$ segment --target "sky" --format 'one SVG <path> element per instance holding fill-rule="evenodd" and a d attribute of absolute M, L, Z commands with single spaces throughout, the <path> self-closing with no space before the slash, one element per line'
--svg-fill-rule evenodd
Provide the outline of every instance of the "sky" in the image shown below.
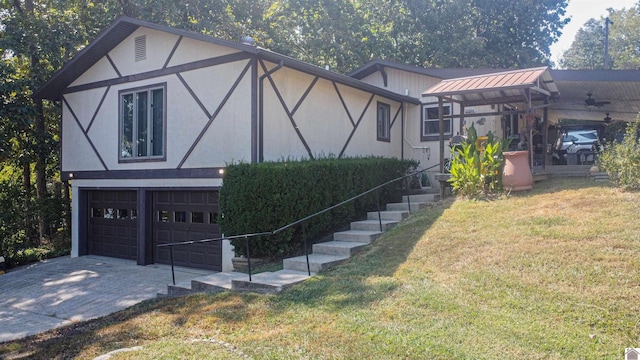
<path fill-rule="evenodd" d="M 570 0 L 567 7 L 566 15 L 571 17 L 570 23 L 563 28 L 561 36 L 558 41 L 551 46 L 551 59 L 557 64 L 563 52 L 569 49 L 577 32 L 590 18 L 594 18 L 598 19 L 602 16 L 606 16 L 608 13 L 606 9 L 611 8 L 618 10 L 624 8 L 629 8 L 635 5 L 639 0 Z"/>

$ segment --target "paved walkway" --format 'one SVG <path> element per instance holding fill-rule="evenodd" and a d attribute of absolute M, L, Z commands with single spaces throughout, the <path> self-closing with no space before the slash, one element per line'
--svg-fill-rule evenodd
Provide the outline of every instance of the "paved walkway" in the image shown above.
<path fill-rule="evenodd" d="M 106 315 L 126 308 L 142 301 L 156 297 L 157 293 L 167 293 L 167 284 L 172 282 L 170 266 L 164 265 L 139 266 L 132 261 L 93 256 L 85 256 L 77 258 L 63 257 L 49 260 L 19 268 L 0 276 L 0 342 L 8 341 L 43 332 L 53 328 Z M 211 272 L 194 269 L 176 268 L 176 282 L 212 273 Z"/>

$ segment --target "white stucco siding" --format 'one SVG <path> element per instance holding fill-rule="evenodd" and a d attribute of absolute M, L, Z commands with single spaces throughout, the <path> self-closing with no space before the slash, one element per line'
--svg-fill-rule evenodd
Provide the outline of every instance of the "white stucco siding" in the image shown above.
<path fill-rule="evenodd" d="M 397 120 L 393 123 L 394 118 L 401 104 L 393 100 L 375 96 L 369 105 L 356 131 L 350 141 L 345 151 L 344 156 L 366 156 L 370 155 L 401 158 L 401 144 L 402 138 L 401 134 L 402 122 L 402 113 L 398 114 Z M 377 140 L 377 102 L 386 104 L 390 106 L 390 120 L 393 124 L 390 131 L 390 142 Z"/>
<path fill-rule="evenodd" d="M 319 157 L 333 155 L 338 157 L 353 128 L 348 116 L 347 111 L 343 106 L 331 82 L 324 80 L 319 80 L 296 112 L 295 117 L 298 127 L 311 149 L 314 156 Z M 353 100 L 350 102 L 352 108 L 357 108 L 360 103 L 362 109 L 366 104 L 366 100 L 363 96 L 362 101 Z M 349 109 L 352 115 L 356 117 L 356 121 L 359 115 L 357 109 Z"/>
<path fill-rule="evenodd" d="M 264 111 L 263 126 L 264 131 L 263 138 L 264 161 L 276 161 L 284 159 L 294 159 L 309 158 L 308 153 L 290 121 L 285 111 L 280 104 L 275 92 L 265 86 L 263 113 Z"/>
<path fill-rule="evenodd" d="M 105 56 L 95 64 L 73 82 L 70 86 L 74 86 L 86 84 L 94 82 L 118 78 L 118 75 L 114 68 Z"/>
<path fill-rule="evenodd" d="M 135 31 L 118 45 L 108 53 L 110 57 L 116 66 L 121 75 L 124 76 L 146 72 L 161 69 L 167 61 L 172 50 L 179 37 L 176 35 L 147 28 L 141 27 Z M 136 61 L 135 48 L 135 39 L 142 36 L 146 36 L 146 58 L 140 61 Z"/>
<path fill-rule="evenodd" d="M 361 81 L 401 94 L 406 95 L 406 91 L 408 91 L 408 95 L 417 98 L 421 98 L 422 92 L 441 81 L 441 79 L 429 76 L 387 67 L 385 69 L 387 76 L 387 85 L 385 88 L 383 78 L 380 72 L 375 72 L 364 78 Z"/>
<path fill-rule="evenodd" d="M 230 161 L 238 161 L 251 162 L 251 74 L 248 70 L 222 107 L 223 101 L 247 63 L 247 61 L 240 61 L 224 65 L 189 72 L 182 74 L 185 80 L 207 108 L 212 115 L 220 106 L 220 111 L 189 157 L 185 161 L 182 168 L 209 166 L 223 166 Z M 187 149 L 192 145 L 186 143 L 182 145 Z M 191 142 L 195 141 L 194 137 Z"/>
<path fill-rule="evenodd" d="M 391 105 L 391 121 L 401 105 L 396 101 L 377 96 L 370 101 L 372 94 L 352 87 L 338 84 L 334 87 L 333 82 L 320 78 L 313 84 L 314 76 L 284 68 L 276 71 L 272 76 L 277 90 L 273 89 L 270 82 L 266 79 L 264 89 L 264 160 L 276 160 L 289 157 L 294 158 L 309 157 L 309 150 L 313 156 L 364 156 L 371 155 L 401 157 L 401 114 L 391 129 L 391 142 L 377 141 L 377 101 Z M 275 91 L 279 92 L 301 135 L 299 137 Z M 304 141 L 310 149 L 305 148 Z"/>
<path fill-rule="evenodd" d="M 181 73 L 187 84 L 193 91 L 207 109 L 209 113 L 213 114 L 224 99 L 248 63 L 248 60 L 243 60 L 230 63 L 184 72 Z M 250 102 L 250 77 L 251 75 L 250 70 L 246 72 L 242 82 L 235 91 L 234 94 L 241 92 L 245 97 L 246 103 L 226 103 L 230 105 L 247 106 Z"/>
<path fill-rule="evenodd" d="M 92 148 L 88 138 L 84 134 L 83 130 L 79 127 L 65 103 L 62 107 L 62 115 L 63 119 L 62 123 L 61 140 L 61 171 L 104 170 L 96 153 Z"/>
<path fill-rule="evenodd" d="M 108 88 L 104 87 L 102 88 L 92 89 L 81 92 L 65 94 L 63 99 L 68 103 L 83 129 L 86 130 L 89 126 L 100 105 L 100 102 Z M 68 113 L 67 119 L 73 123 L 76 123 L 71 113 Z"/>
<path fill-rule="evenodd" d="M 234 49 L 188 38 L 182 38 L 176 51 L 169 62 L 168 66 L 173 66 L 221 56 L 236 53 L 239 51 Z"/>
<path fill-rule="evenodd" d="M 176 75 L 168 75 L 162 77 L 113 86 L 111 87 L 88 132 L 88 136 L 109 170 L 177 168 L 210 119 Z M 166 83 L 166 160 L 146 162 L 119 162 L 118 154 L 119 118 L 119 91 Z M 250 160 L 251 142 L 250 72 L 247 72 L 244 78 L 209 129 L 200 144 L 184 162 L 183 167 L 212 167 L 221 166 L 234 159 Z M 184 79 L 212 115 L 248 61 L 242 61 L 237 64 L 221 65 L 221 69 L 211 68 L 203 69 L 183 74 Z M 96 154 L 68 109 L 63 113 L 63 171 L 104 170 Z M 64 95 L 85 130 L 96 110 L 106 88 Z"/>

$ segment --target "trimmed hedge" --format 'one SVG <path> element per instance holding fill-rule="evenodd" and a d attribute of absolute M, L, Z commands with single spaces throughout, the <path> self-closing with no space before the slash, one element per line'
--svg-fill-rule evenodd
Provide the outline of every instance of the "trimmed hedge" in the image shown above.
<path fill-rule="evenodd" d="M 328 159 L 301 161 L 287 161 L 252 164 L 234 164 L 228 166 L 220 193 L 220 203 L 221 213 L 219 221 L 223 234 L 229 236 L 272 231 L 327 208 L 393 179 L 403 176 L 418 165 L 415 161 L 373 157 L 364 158 Z M 376 194 L 375 192 L 311 219 L 304 224 L 304 235 L 310 240 L 325 234 L 339 226 L 365 216 L 366 212 L 376 208 Z M 272 236 L 250 239 L 250 256 L 276 259 L 302 250 L 302 226 L 296 226 Z M 381 204 L 399 200 L 402 183 L 396 182 L 379 191 Z M 236 255 L 246 255 L 245 239 L 232 240 Z"/>

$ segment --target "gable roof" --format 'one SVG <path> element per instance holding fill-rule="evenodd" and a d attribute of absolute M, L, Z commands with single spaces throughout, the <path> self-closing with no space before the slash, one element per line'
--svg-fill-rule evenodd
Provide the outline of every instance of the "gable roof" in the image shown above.
<path fill-rule="evenodd" d="M 441 79 L 448 79 L 487 74 L 505 71 L 505 69 L 470 68 L 427 68 L 399 63 L 391 61 L 379 59 L 376 59 L 369 62 L 363 66 L 348 73 L 346 75 L 360 80 L 386 67 L 417 74 L 429 76 Z"/>
<path fill-rule="evenodd" d="M 153 23 L 120 15 L 110 26 L 104 30 L 90 43 L 60 69 L 41 87 L 34 92 L 32 96 L 40 99 L 59 100 L 64 89 L 95 64 L 110 51 L 140 27 L 144 27 L 230 48 L 251 54 L 268 61 L 282 64 L 287 67 L 318 76 L 322 78 L 398 101 L 420 104 L 420 99 L 403 95 L 368 84 L 351 77 L 333 72 L 305 62 L 265 49 L 259 47 L 212 37 L 202 34 Z"/>

